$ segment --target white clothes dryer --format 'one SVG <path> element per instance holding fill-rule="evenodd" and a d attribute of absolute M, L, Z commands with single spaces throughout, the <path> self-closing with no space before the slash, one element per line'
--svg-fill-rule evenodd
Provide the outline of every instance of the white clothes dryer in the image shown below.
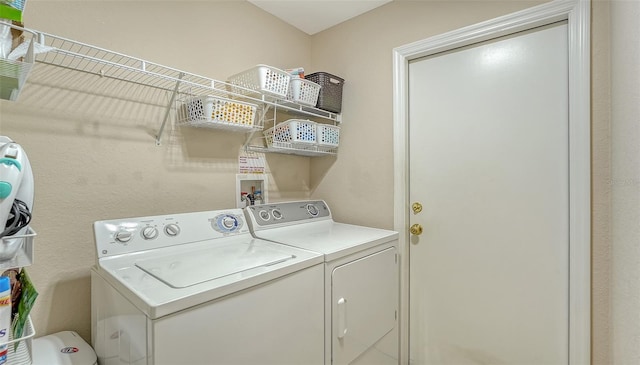
<path fill-rule="evenodd" d="M 91 273 L 92 291 L 92 343 L 101 365 L 135 364 L 139 365 L 214 364 L 323 364 L 324 358 L 323 257 L 318 253 L 252 238 L 241 209 L 224 210 L 100 221 L 94 224 L 98 260 Z"/>
<path fill-rule="evenodd" d="M 330 209 L 324 201 L 314 200 L 251 206 L 244 209 L 254 237 L 324 254 L 325 265 L 325 364 L 397 364 L 399 356 L 399 339 L 398 322 L 399 286 L 398 233 L 393 231 L 340 223 L 333 221 Z"/>

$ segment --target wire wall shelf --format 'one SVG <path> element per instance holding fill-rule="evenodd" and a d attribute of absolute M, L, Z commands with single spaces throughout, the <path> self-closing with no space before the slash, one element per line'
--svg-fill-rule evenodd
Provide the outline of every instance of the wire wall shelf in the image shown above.
<path fill-rule="evenodd" d="M 246 149 L 252 152 L 269 153 L 273 153 L 288 154 L 311 157 L 329 156 L 333 156 L 337 155 L 337 148 L 329 149 L 322 149 L 315 146 L 311 146 L 306 148 L 302 148 L 298 146 L 293 146 L 289 143 L 279 142 L 273 142 L 272 144 L 266 147 L 250 145 Z"/>
<path fill-rule="evenodd" d="M 313 107 L 298 104 L 225 82 L 209 78 L 69 39 L 0 21 L 0 24 L 19 30 L 31 37 L 35 43 L 34 60 L 36 65 L 46 67 L 46 71 L 38 73 L 46 81 L 39 81 L 41 85 L 50 86 L 58 83 L 66 89 L 73 89 L 77 92 L 142 103 L 164 108 L 161 125 L 156 135 L 156 144 L 160 144 L 165 127 L 171 116 L 175 115 L 178 122 L 193 126 L 217 128 L 252 133 L 263 129 L 265 117 L 270 108 L 273 112 L 282 111 L 320 119 L 334 124 L 341 123 L 340 115 Z M 241 105 L 255 105 L 255 119 L 250 123 L 231 123 L 221 120 L 212 122 L 207 120 L 194 120 L 185 115 L 184 108 L 192 99 L 211 98 L 228 101 L 226 113 L 237 112 Z M 54 68 L 59 76 L 52 75 Z"/>

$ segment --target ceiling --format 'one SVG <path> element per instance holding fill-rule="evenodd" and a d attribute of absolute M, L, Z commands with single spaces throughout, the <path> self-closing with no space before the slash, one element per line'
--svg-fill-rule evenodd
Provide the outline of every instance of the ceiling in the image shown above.
<path fill-rule="evenodd" d="M 250 2 L 286 22 L 310 35 L 314 34 L 371 10 L 392 1 L 393 0 L 247 0 Z"/>

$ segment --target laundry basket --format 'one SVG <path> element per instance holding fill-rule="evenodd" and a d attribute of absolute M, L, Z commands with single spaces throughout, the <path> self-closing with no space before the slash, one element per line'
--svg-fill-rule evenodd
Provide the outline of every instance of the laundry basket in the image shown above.
<path fill-rule="evenodd" d="M 210 127 L 214 128 L 224 126 L 242 128 L 250 128 L 254 127 L 257 106 L 254 104 L 210 96 L 201 96 L 188 99 L 182 103 L 179 113 L 179 121 L 190 126 L 201 127 Z"/>
<path fill-rule="evenodd" d="M 287 95 L 291 76 L 286 72 L 277 68 L 265 65 L 258 65 L 250 69 L 231 76 L 228 80 L 230 84 L 235 85 L 240 87 L 231 87 L 232 92 L 245 95 L 250 94 L 252 90 L 278 98 L 285 98 Z"/>
<path fill-rule="evenodd" d="M 266 142 L 268 147 L 295 148 L 300 148 L 304 149 L 315 148 L 316 144 L 316 123 L 308 120 L 290 119 L 275 126 L 269 129 L 264 132 Z"/>
<path fill-rule="evenodd" d="M 305 76 L 305 78 L 314 82 L 321 86 L 321 90 L 316 106 L 321 109 L 337 113 L 341 113 L 342 101 L 342 96 L 344 79 L 334 75 L 324 72 L 317 72 Z"/>
<path fill-rule="evenodd" d="M 290 82 L 288 94 L 287 99 L 297 103 L 312 106 L 316 105 L 321 88 L 321 86 L 315 82 L 297 77 L 292 77 Z"/>
<path fill-rule="evenodd" d="M 317 124 L 316 129 L 318 150 L 323 151 L 334 151 L 339 145 L 339 141 L 340 127 L 331 125 L 321 124 Z"/>

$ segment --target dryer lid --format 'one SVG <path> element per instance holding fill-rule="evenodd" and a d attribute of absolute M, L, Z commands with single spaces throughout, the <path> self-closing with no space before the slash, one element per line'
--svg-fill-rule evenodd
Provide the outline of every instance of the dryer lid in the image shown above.
<path fill-rule="evenodd" d="M 255 232 L 256 237 L 324 254 L 327 262 L 382 244 L 397 240 L 399 234 L 394 231 L 335 222 L 331 220 L 323 220 L 264 230 Z"/>

